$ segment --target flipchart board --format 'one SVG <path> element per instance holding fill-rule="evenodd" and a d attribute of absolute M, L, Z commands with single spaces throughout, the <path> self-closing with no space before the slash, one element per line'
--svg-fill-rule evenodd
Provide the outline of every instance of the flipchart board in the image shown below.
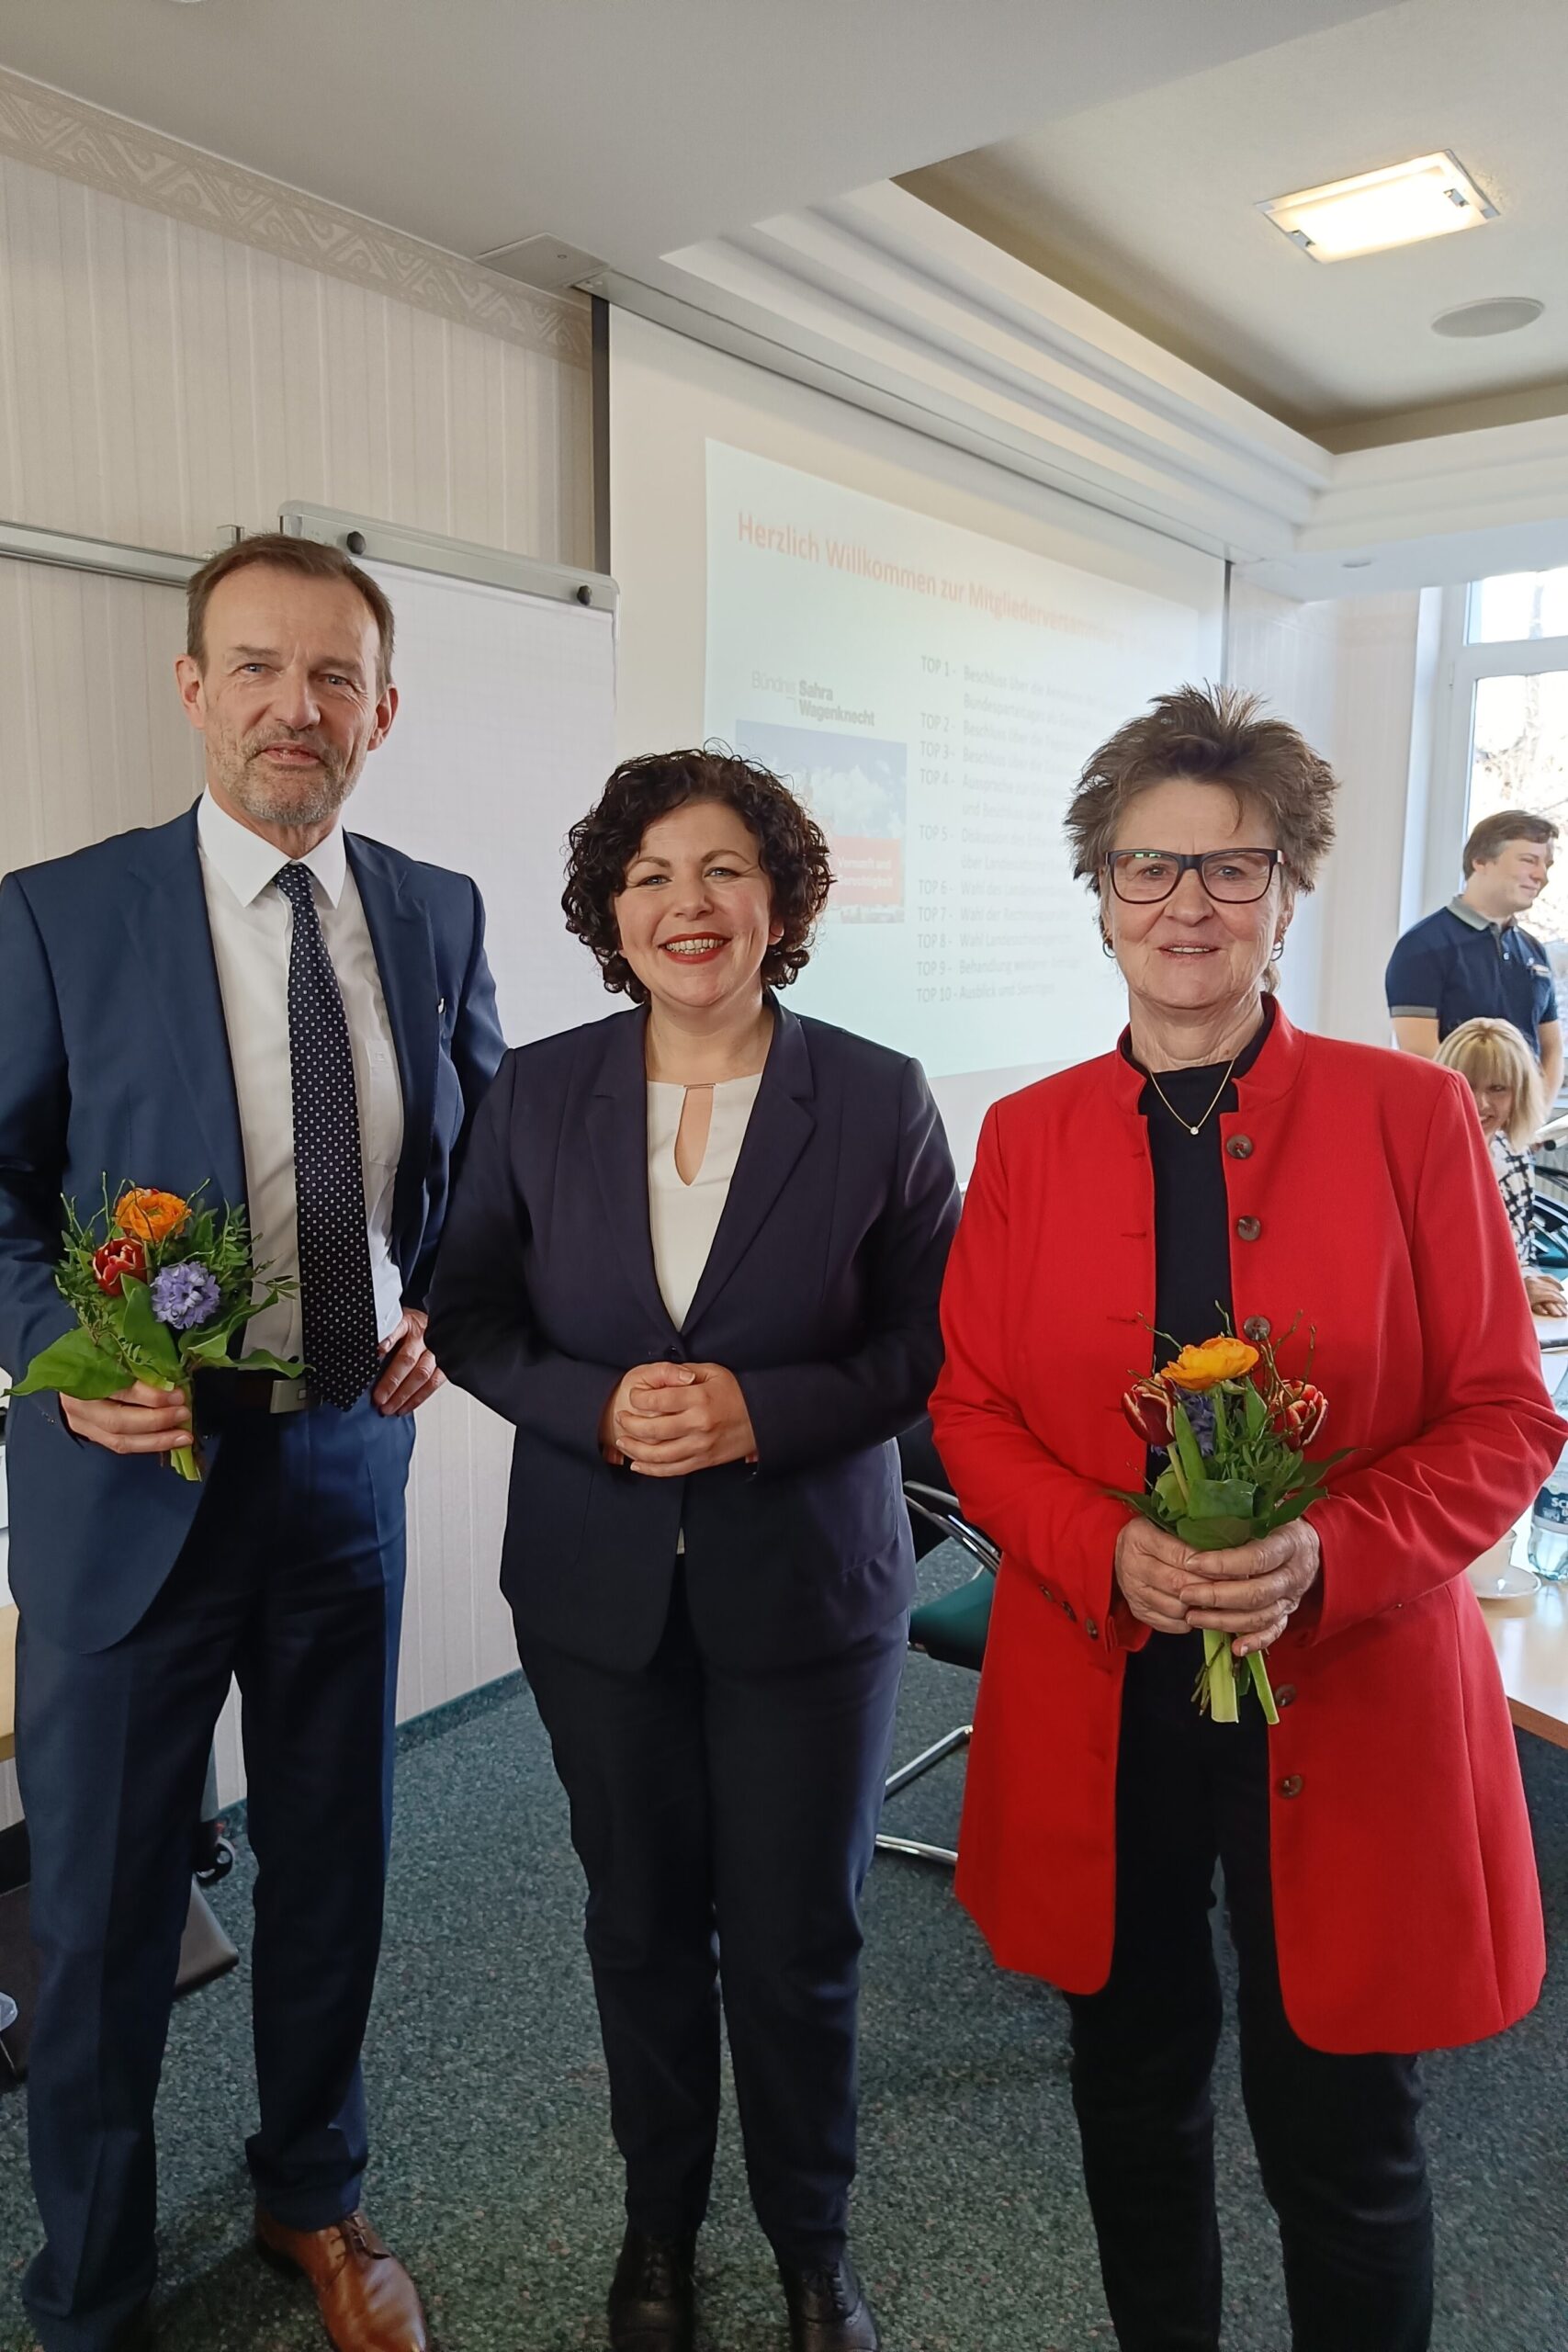
<path fill-rule="evenodd" d="M 615 763 L 615 621 L 612 612 L 374 560 L 367 565 L 387 591 L 396 617 L 399 712 L 388 740 L 369 760 L 352 805 L 352 827 L 477 878 L 486 901 L 488 947 L 507 1043 L 524 1043 L 612 1011 L 590 951 L 566 933 L 560 904 L 566 837 L 570 825 L 592 807 Z"/>

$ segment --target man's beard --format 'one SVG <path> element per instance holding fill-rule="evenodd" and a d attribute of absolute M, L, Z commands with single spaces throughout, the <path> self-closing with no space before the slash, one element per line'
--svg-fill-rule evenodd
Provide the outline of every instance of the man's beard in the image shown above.
<path fill-rule="evenodd" d="M 296 736 L 270 732 L 246 737 L 219 763 L 220 780 L 245 814 L 256 821 L 287 825 L 310 825 L 328 821 L 337 814 L 354 788 L 359 772 L 338 749 L 308 733 Z M 321 763 L 314 770 L 270 771 L 262 763 L 261 752 L 278 744 L 309 749 Z"/>

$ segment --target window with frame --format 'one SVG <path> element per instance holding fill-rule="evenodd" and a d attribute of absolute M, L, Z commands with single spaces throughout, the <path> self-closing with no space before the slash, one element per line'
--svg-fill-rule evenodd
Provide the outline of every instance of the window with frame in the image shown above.
<path fill-rule="evenodd" d="M 1544 571 L 1499 575 L 1472 583 L 1466 595 L 1462 646 L 1456 650 L 1453 675 L 1456 746 L 1467 744 L 1464 831 L 1502 809 L 1517 808 L 1545 817 L 1561 828 L 1551 877 L 1524 921 L 1524 927 L 1544 940 L 1568 943 L 1568 566 Z"/>

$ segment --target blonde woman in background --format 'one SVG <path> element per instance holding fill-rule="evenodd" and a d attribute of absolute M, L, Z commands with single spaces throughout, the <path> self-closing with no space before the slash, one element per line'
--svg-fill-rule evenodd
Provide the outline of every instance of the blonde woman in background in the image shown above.
<path fill-rule="evenodd" d="M 1533 1268 L 1534 1182 L 1529 1150 L 1544 1115 L 1544 1092 L 1540 1069 L 1521 1033 L 1506 1020 L 1476 1017 L 1456 1027 L 1438 1047 L 1436 1060 L 1461 1074 L 1472 1090 L 1499 1183 L 1532 1312 L 1540 1317 L 1568 1317 L 1568 1296 L 1556 1278 Z"/>

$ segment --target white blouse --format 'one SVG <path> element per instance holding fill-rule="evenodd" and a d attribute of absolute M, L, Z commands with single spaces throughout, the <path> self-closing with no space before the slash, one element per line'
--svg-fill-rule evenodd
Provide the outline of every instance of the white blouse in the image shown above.
<path fill-rule="evenodd" d="M 646 1084 L 649 1212 L 654 1266 L 660 1293 L 676 1329 L 682 1329 L 701 1279 L 718 1227 L 761 1081 L 759 1073 L 715 1084 L 705 1155 L 691 1184 L 684 1183 L 676 1168 L 675 1146 L 687 1089 L 678 1083 L 650 1080 Z"/>

